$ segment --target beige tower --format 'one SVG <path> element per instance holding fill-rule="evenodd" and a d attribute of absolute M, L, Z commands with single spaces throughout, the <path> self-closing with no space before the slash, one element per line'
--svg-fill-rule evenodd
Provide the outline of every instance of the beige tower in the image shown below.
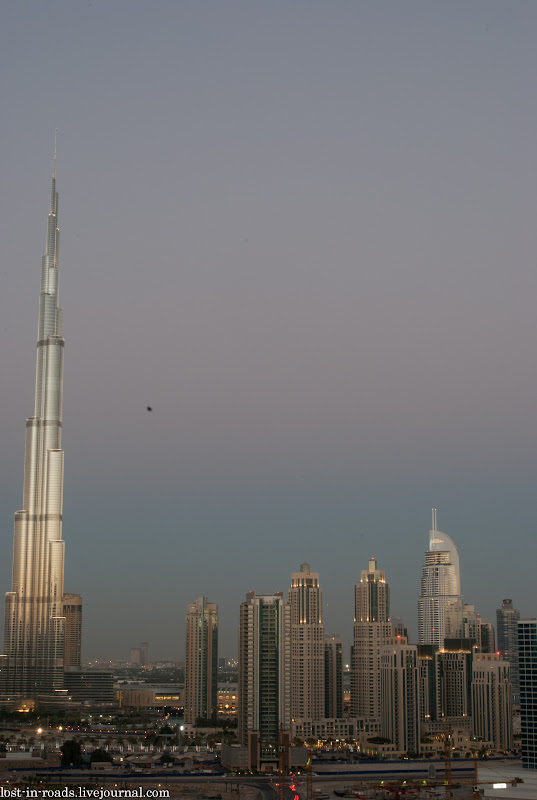
<path fill-rule="evenodd" d="M 473 735 L 478 739 L 492 742 L 494 747 L 499 750 L 511 750 L 513 746 L 512 715 L 512 691 L 510 681 L 510 667 L 509 662 L 501 660 L 498 654 L 487 653 L 474 655 L 472 667 L 472 711 Z"/>
<path fill-rule="evenodd" d="M 380 664 L 381 704 L 381 735 L 389 739 L 396 747 L 397 751 L 416 753 L 420 752 L 420 719 L 417 646 L 408 644 L 405 637 L 399 636 L 388 640 L 386 645 L 381 648 Z"/>
<path fill-rule="evenodd" d="M 390 621 L 390 590 L 383 571 L 377 569 L 376 559 L 369 559 L 368 569 L 361 571 L 360 583 L 355 586 L 354 640 L 351 661 L 351 716 L 356 717 L 363 717 L 380 720 L 380 651 L 394 632 Z"/>
<path fill-rule="evenodd" d="M 218 616 L 218 608 L 216 604 L 208 602 L 206 597 L 199 597 L 195 603 L 189 605 L 185 626 L 185 700 L 184 719 L 186 723 L 194 724 L 198 718 L 209 719 L 217 712 Z"/>
<path fill-rule="evenodd" d="M 63 615 L 65 619 L 64 660 L 64 669 L 81 668 L 81 647 L 82 625 L 82 597 L 78 594 L 63 594 Z"/>
<path fill-rule="evenodd" d="M 322 620 L 322 591 L 319 586 L 319 573 L 312 573 L 308 562 L 300 565 L 300 571 L 292 574 L 292 583 L 289 593 L 289 601 L 291 609 L 291 715 L 293 719 L 316 721 L 323 718 L 325 714 L 324 683 L 325 667 L 324 642 L 324 626 Z"/>

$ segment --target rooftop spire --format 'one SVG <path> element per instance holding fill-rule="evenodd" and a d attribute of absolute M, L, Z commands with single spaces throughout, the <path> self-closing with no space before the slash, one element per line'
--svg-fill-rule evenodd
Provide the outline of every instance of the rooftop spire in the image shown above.
<path fill-rule="evenodd" d="M 57 137 L 57 133 L 58 131 L 56 127 L 55 131 L 54 142 L 54 159 L 53 174 L 52 178 L 56 179 L 56 153 Z"/>

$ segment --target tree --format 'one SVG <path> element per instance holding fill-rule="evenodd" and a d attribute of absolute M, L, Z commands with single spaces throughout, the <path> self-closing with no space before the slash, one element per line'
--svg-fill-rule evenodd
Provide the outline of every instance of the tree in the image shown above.
<path fill-rule="evenodd" d="M 80 766 L 83 762 L 80 743 L 73 739 L 64 742 L 60 749 L 61 753 L 61 766 L 67 766 L 71 765 L 76 766 Z"/>
<path fill-rule="evenodd" d="M 90 755 L 90 759 L 91 763 L 98 762 L 106 762 L 113 763 L 113 757 L 106 751 L 102 749 L 97 749 L 92 751 Z"/>

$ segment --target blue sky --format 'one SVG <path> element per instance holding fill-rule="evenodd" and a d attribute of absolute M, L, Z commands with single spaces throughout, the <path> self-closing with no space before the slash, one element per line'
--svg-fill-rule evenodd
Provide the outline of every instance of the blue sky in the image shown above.
<path fill-rule="evenodd" d="M 326 628 L 351 640 L 354 583 L 373 554 L 392 585 L 392 610 L 416 632 L 416 600 L 432 505 L 439 508 L 439 524 L 460 546 L 463 595 L 490 619 L 506 596 L 527 616 L 535 615 L 536 337 L 537 184 L 535 180 L 537 125 L 535 97 L 537 8 L 533 2 L 218 2 L 8 2 L 1 11 L 2 270 L 0 358 L 3 378 L 0 474 L 1 587 L 9 591 L 13 514 L 21 502 L 25 417 L 32 413 L 37 305 L 55 127 L 58 131 L 62 300 L 66 346 L 64 406 L 66 590 L 83 593 L 85 609 L 84 657 L 126 658 L 130 647 L 146 639 L 155 658 L 182 657 L 185 606 L 202 593 L 220 605 L 222 654 L 235 654 L 239 603 L 250 588 L 264 594 L 287 588 L 300 562 L 310 561 L 324 587 Z"/>

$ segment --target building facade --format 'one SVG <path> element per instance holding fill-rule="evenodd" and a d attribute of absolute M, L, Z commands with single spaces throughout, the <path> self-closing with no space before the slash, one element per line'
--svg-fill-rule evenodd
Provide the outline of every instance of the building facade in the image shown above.
<path fill-rule="evenodd" d="M 62 424 L 63 362 L 64 342 L 62 331 L 62 313 L 58 305 L 59 261 L 58 196 L 56 189 L 56 158 L 54 158 L 50 207 L 48 218 L 46 250 L 42 260 L 37 346 L 37 359 L 34 415 L 26 420 L 26 438 L 23 495 L 23 507 L 15 515 L 12 579 L 12 590 L 6 594 L 4 641 L 6 660 L 4 692 L 30 697 L 52 693 L 63 688 L 65 618 L 63 614 L 64 544 L 62 537 L 63 475 Z"/>
<path fill-rule="evenodd" d="M 530 769 L 537 769 L 537 619 L 520 619 L 518 623 L 519 679 L 520 683 L 520 711 L 521 715 L 522 755 L 523 767 Z"/>
<path fill-rule="evenodd" d="M 386 582 L 384 572 L 378 569 L 376 559 L 369 559 L 368 569 L 361 571 L 360 583 L 355 586 L 355 602 L 354 633 L 351 657 L 351 716 L 380 720 L 380 655 L 381 649 L 394 632 L 390 620 L 390 587 Z"/>
<path fill-rule="evenodd" d="M 305 719 L 318 720 L 324 717 L 325 695 L 325 646 L 324 627 L 322 619 L 322 591 L 320 587 L 318 573 L 312 573 L 308 563 L 300 564 L 300 571 L 292 574 L 292 582 L 288 595 L 291 613 L 291 717 L 295 719 Z"/>
<path fill-rule="evenodd" d="M 493 653 L 482 654 L 476 653 L 473 660 L 472 671 L 472 708 L 473 734 L 476 738 L 491 742 L 495 749 L 503 751 L 509 751 L 513 749 L 512 711 L 512 704 L 509 663 L 500 659 L 498 655 Z"/>
<path fill-rule="evenodd" d="M 429 533 L 429 549 L 425 554 L 425 563 L 422 569 L 421 592 L 418 602 L 418 612 L 419 644 L 433 644 L 442 646 L 445 638 L 446 610 L 448 605 L 461 596 L 459 556 L 456 545 L 448 535 L 438 530 L 436 509 L 433 509 L 432 520 L 432 528 Z"/>
<path fill-rule="evenodd" d="M 254 592 L 249 592 L 240 608 L 239 639 L 239 706 L 238 733 L 240 745 L 248 746 L 249 735 L 254 734 L 263 745 L 267 755 L 270 749 L 277 751 L 281 727 L 289 733 L 291 724 L 290 700 L 291 610 L 282 593 L 271 595 L 258 595 Z"/>
<path fill-rule="evenodd" d="M 185 622 L 185 700 L 184 717 L 185 723 L 195 724 L 197 719 L 209 719 L 217 714 L 218 618 L 218 608 L 216 604 L 208 602 L 206 597 L 201 596 L 189 606 Z"/>

